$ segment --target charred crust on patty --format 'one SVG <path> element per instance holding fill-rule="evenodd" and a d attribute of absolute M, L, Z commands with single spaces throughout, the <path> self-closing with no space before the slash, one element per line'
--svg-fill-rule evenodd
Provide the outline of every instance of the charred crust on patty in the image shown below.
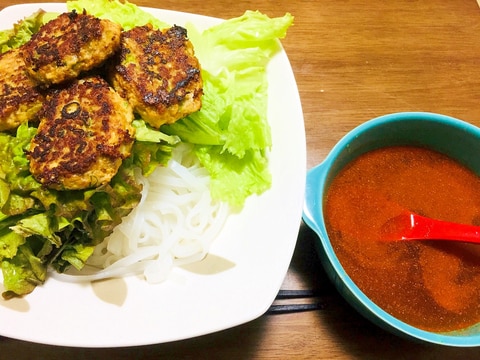
<path fill-rule="evenodd" d="M 36 83 L 28 76 L 24 62 L 19 49 L 12 49 L 0 55 L 0 72 L 2 76 L 0 78 L 0 131 L 14 130 L 21 124 L 25 122 L 35 122 L 36 118 L 36 114 L 41 107 L 44 100 L 44 97 L 40 90 L 36 87 Z"/>
<path fill-rule="evenodd" d="M 129 156 L 134 141 L 133 112 L 128 103 L 122 98 L 100 77 L 90 77 L 70 83 L 63 87 L 50 90 L 47 99 L 39 113 L 40 122 L 37 133 L 32 140 L 27 156 L 30 162 L 30 170 L 35 179 L 48 188 L 63 190 L 74 190 L 95 187 L 108 183 L 116 173 L 123 160 Z"/>
<path fill-rule="evenodd" d="M 129 156 L 134 142 L 134 128 L 132 124 L 134 112 L 153 127 L 159 128 L 164 124 L 170 124 L 200 109 L 203 92 L 201 68 L 185 28 L 177 26 L 162 30 L 155 29 L 150 25 L 140 26 L 124 32 L 120 25 L 105 19 L 100 19 L 83 12 L 72 11 L 62 14 L 42 26 L 36 34 L 15 53 L 21 65 L 22 79 L 13 77 L 8 82 L 0 80 L 0 130 L 18 126 L 20 119 L 4 120 L 9 109 L 4 103 L 20 105 L 24 108 L 11 110 L 18 114 L 26 107 L 32 109 L 21 121 L 35 120 L 39 123 L 37 133 L 33 138 L 26 154 L 33 177 L 46 187 L 58 190 L 78 190 L 107 184 L 117 172 L 123 160 Z M 13 83 L 28 84 L 28 92 L 17 89 L 17 97 L 7 100 L 7 96 L 13 93 Z M 111 87 L 103 77 L 110 81 Z"/>
<path fill-rule="evenodd" d="M 22 52 L 29 74 L 39 85 L 48 86 L 77 78 L 81 74 L 99 66 L 118 49 L 122 30 L 120 25 L 108 20 L 99 18 L 83 13 L 72 11 L 61 15 L 42 26 L 23 47 Z"/>
<path fill-rule="evenodd" d="M 131 103 L 135 112 L 139 113 L 151 126 L 158 128 L 163 124 L 172 123 L 200 109 L 203 92 L 203 85 L 200 64 L 195 56 L 193 46 L 188 38 L 186 29 L 177 25 L 164 30 L 155 30 L 149 25 L 137 27 L 122 33 L 120 49 L 109 74 L 111 82 L 116 90 Z"/>

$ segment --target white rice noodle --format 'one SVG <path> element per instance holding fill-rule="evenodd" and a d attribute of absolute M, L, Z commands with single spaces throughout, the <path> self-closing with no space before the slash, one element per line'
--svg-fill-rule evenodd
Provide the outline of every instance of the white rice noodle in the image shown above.
<path fill-rule="evenodd" d="M 209 188 L 209 174 L 199 163 L 188 145 L 182 144 L 176 147 L 172 158 L 167 167 L 159 167 L 147 178 L 137 174 L 138 181 L 143 184 L 142 199 L 138 206 L 117 226 L 112 234 L 97 246 L 86 267 L 80 272 L 64 274 L 52 273 L 52 277 L 71 282 L 89 281 L 135 274 L 142 274 L 149 283 L 158 283 L 164 281 L 168 276 L 173 266 L 191 263 L 201 260 L 208 252 L 212 242 L 221 230 L 229 214 L 228 205 L 211 200 Z"/>

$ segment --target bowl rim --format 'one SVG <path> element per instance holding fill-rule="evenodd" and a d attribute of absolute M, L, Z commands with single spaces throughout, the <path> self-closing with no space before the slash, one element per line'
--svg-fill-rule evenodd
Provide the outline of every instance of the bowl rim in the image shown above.
<path fill-rule="evenodd" d="M 464 330 L 454 331 L 450 333 L 435 333 L 420 329 L 402 321 L 391 315 L 369 299 L 347 274 L 336 255 L 326 231 L 323 219 L 323 196 L 329 171 L 339 156 L 347 147 L 352 140 L 371 129 L 386 123 L 403 121 L 418 120 L 440 123 L 444 125 L 463 129 L 471 133 L 479 133 L 480 128 L 462 120 L 445 115 L 427 112 L 398 112 L 376 117 L 361 124 L 351 130 L 339 140 L 321 163 L 310 169 L 307 173 L 307 183 L 306 196 L 303 214 L 303 220 L 319 237 L 317 243 L 326 256 L 327 260 L 342 284 L 355 299 L 358 303 L 357 305 L 350 303 L 355 309 L 359 304 L 367 313 L 356 308 L 362 314 L 378 325 L 398 335 L 435 344 L 459 347 L 471 347 L 480 346 L 480 334 L 470 335 L 466 332 L 473 327 L 478 327 L 480 322 Z M 337 280 L 334 285 L 338 287 Z M 339 292 L 345 297 L 343 291 Z M 348 302 L 352 300 L 347 298 Z"/>

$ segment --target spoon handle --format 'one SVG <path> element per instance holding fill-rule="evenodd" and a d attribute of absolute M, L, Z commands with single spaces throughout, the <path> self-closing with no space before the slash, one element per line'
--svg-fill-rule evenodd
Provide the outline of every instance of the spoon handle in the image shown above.
<path fill-rule="evenodd" d="M 428 218 L 411 212 L 405 212 L 393 219 L 395 221 L 388 225 L 387 229 L 384 233 L 387 239 L 408 240 L 440 240 L 457 241 L 475 243 L 480 243 L 480 227 L 466 224 L 455 223 Z"/>

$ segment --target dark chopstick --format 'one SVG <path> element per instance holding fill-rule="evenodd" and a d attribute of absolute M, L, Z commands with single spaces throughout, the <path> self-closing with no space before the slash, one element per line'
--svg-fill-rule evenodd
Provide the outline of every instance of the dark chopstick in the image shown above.
<path fill-rule="evenodd" d="M 278 295 L 277 293 L 276 299 L 288 299 L 303 298 L 307 298 L 316 296 L 316 294 L 314 290 L 279 290 Z"/>
<path fill-rule="evenodd" d="M 318 302 L 312 302 L 314 303 L 296 304 L 272 304 L 268 310 L 267 310 L 266 314 L 282 314 L 299 312 L 317 310 L 323 309 L 326 306 L 322 303 Z M 276 296 L 275 300 L 286 300 L 293 299 L 312 298 L 317 296 L 315 291 L 311 290 L 280 290 Z"/>
<path fill-rule="evenodd" d="M 310 304 L 274 304 L 270 306 L 266 313 L 269 314 L 284 314 L 289 313 L 309 311 L 316 310 L 320 310 L 324 308 L 324 304 L 320 303 L 312 303 Z"/>

